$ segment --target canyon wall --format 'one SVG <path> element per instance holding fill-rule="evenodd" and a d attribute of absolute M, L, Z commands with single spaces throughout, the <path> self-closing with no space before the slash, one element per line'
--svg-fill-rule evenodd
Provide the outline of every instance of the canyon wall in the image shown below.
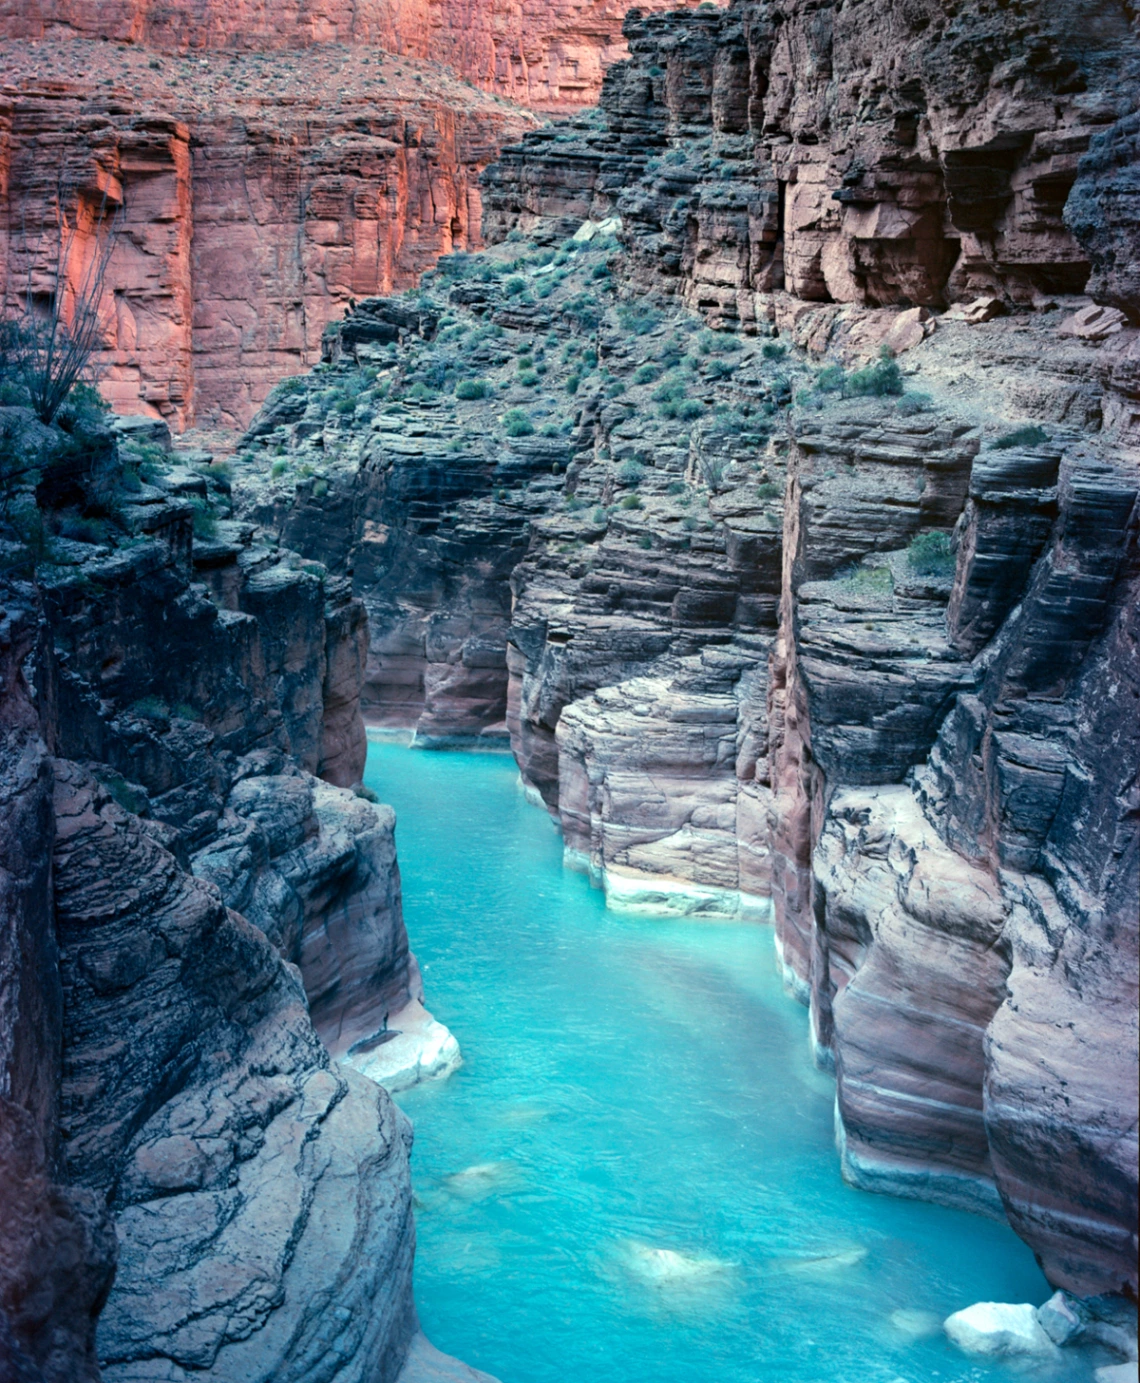
<path fill-rule="evenodd" d="M 64 281 L 79 291 L 99 254 L 109 254 L 102 291 L 105 348 L 95 359 L 102 392 L 118 411 L 163 415 L 176 430 L 195 423 L 233 426 L 246 424 L 276 380 L 318 361 L 321 330 L 355 296 L 409 286 L 441 253 L 479 243 L 480 199 L 477 177 L 504 139 L 528 121 L 446 78 L 394 77 L 390 96 L 372 77 L 371 59 L 342 50 L 234 59 L 229 65 L 154 59 L 147 52 L 76 40 L 70 43 L 7 45 L 16 67 L 0 100 L 0 268 L 8 307 L 19 307 L 27 294 L 51 295 L 59 250 L 59 203 L 66 217 Z"/>
<path fill-rule="evenodd" d="M 480 172 L 534 120 L 526 109 L 593 103 L 606 69 L 626 51 L 620 30 L 624 7 L 611 0 L 569 0 L 543 7 L 376 0 L 366 4 L 164 4 L 5 0 L 0 9 L 5 76 L 0 96 L 0 298 L 8 312 L 22 311 L 30 290 L 42 305 L 59 277 L 75 291 L 100 255 L 110 255 L 102 291 L 103 346 L 94 363 L 105 396 L 119 412 L 161 415 L 173 426 L 245 427 L 277 379 L 317 363 L 321 331 L 352 299 L 411 287 L 439 255 L 480 244 Z M 66 222 L 63 275 L 58 275 L 61 215 Z"/>
<path fill-rule="evenodd" d="M 102 422 L 67 416 L 64 428 L 44 429 L 25 408 L 0 409 L 4 443 L 38 459 L 38 469 L 7 494 L 0 543 L 8 572 L 0 589 L 4 784 L 0 807 L 0 888 L 3 892 L 0 1171 L 6 1212 L 0 1232 L 0 1371 L 16 1379 L 184 1377 L 394 1380 L 420 1346 L 412 1295 L 411 1127 L 381 1087 L 328 1055 L 345 1031 L 373 1033 L 422 992 L 403 923 L 392 811 L 358 790 L 366 748 L 358 704 L 368 638 L 364 607 L 322 567 L 263 540 L 250 524 L 230 519 L 225 472 L 155 460 L 156 440 L 120 444 Z"/>
<path fill-rule="evenodd" d="M 600 113 L 532 132 L 485 175 L 487 254 L 444 258 L 414 306 L 374 299 L 328 330 L 323 367 L 273 399 L 247 435 L 236 492 L 242 510 L 351 579 L 372 620 L 365 714 L 414 727 L 428 746 L 508 733 L 527 789 L 560 822 L 568 864 L 588 870 L 616 909 L 771 919 L 788 986 L 810 1006 L 813 1048 L 837 1078 L 837 1138 L 845 1176 L 858 1185 L 1004 1215 L 1033 1248 L 1050 1280 L 1081 1295 L 1136 1294 L 1137 707 L 1136 638 L 1140 319 L 1132 256 L 1135 33 L 1115 5 L 1009 10 L 737 4 L 724 11 L 627 19 L 631 58 L 608 73 Z"/>
<path fill-rule="evenodd" d="M 595 103 L 606 68 L 627 53 L 620 29 L 627 6 L 614 0 L 565 0 L 529 7 L 510 0 L 481 4 L 463 0 L 340 0 L 317 4 L 304 0 L 268 5 L 262 0 L 242 0 L 238 4 L 196 0 L 174 6 L 147 0 L 102 0 L 94 5 L 83 0 L 4 0 L 0 7 L 0 37 L 40 39 L 80 38 L 109 40 L 172 53 L 216 49 L 272 51 L 332 44 L 379 48 L 394 54 L 446 65 L 475 86 L 526 106 L 555 108 Z M 673 8 L 666 0 L 648 0 L 646 10 Z"/>

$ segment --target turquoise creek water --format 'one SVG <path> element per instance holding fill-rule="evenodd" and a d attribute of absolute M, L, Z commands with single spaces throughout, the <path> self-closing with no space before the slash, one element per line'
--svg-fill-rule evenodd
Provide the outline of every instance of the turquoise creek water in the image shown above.
<path fill-rule="evenodd" d="M 841 1181 L 833 1137 L 833 1084 L 810 1057 L 806 1013 L 782 988 L 768 926 L 629 918 L 610 913 L 584 876 L 562 869 L 560 839 L 546 814 L 524 801 L 513 761 L 505 754 L 419 753 L 391 743 L 372 743 L 365 782 L 396 809 L 406 924 L 424 972 L 428 1006 L 461 1042 L 465 1065 L 449 1079 L 400 1094 L 416 1130 L 413 1170 L 418 1208 L 417 1301 L 423 1327 L 436 1345 L 508 1383 L 913 1383 L 1027 1377 L 963 1357 L 941 1336 L 941 1318 L 977 1300 L 1041 1303 L 1050 1292 L 1027 1247 L 1006 1227 L 966 1213 L 852 1190 Z M 1031 1377 L 1086 1378 L 1075 1361 Z"/>

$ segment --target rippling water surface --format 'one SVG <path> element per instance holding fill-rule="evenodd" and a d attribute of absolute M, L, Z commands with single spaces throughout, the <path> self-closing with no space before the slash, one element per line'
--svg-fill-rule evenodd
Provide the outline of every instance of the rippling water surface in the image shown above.
<path fill-rule="evenodd" d="M 417 1301 L 424 1328 L 436 1345 L 509 1383 L 922 1383 L 935 1380 L 1087 1377 L 1075 1362 L 1042 1375 L 968 1361 L 940 1335 L 941 1318 L 979 1299 L 1042 1302 L 1050 1292 L 1029 1251 L 1007 1227 L 965 1213 L 863 1193 L 843 1185 L 833 1142 L 833 1082 L 810 1061 L 806 1011 L 782 991 L 768 927 L 626 918 L 609 913 L 586 879 L 561 867 L 561 840 L 546 815 L 521 797 L 514 763 L 507 755 L 418 752 L 374 742 L 365 781 L 395 808 L 407 925 L 424 972 L 429 1007 L 460 1040 L 466 1063 L 450 1080 L 399 1096 L 417 1128 L 413 1167 L 418 1205 Z"/>

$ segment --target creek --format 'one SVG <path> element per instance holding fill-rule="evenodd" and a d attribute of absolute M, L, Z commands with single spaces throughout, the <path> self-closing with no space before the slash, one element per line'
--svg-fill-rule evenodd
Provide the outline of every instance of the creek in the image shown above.
<path fill-rule="evenodd" d="M 391 742 L 372 742 L 365 782 L 395 808 L 407 927 L 423 970 L 428 1006 L 461 1042 L 465 1064 L 449 1078 L 398 1095 L 416 1128 L 413 1170 L 417 1203 L 417 1303 L 424 1329 L 437 1346 L 508 1383 L 917 1383 L 1020 1378 L 1077 1380 L 1090 1376 L 1076 1358 L 1027 1374 L 968 1358 L 945 1341 L 941 1320 L 978 1300 L 1040 1303 L 1051 1293 L 1029 1250 L 1007 1226 L 960 1211 L 858 1191 L 842 1182 L 833 1136 L 834 1081 L 812 1064 L 806 1011 L 783 990 L 769 926 L 614 915 L 584 876 L 562 868 L 560 837 L 547 816 L 523 798 L 514 761 L 504 754 L 420 753 Z"/>

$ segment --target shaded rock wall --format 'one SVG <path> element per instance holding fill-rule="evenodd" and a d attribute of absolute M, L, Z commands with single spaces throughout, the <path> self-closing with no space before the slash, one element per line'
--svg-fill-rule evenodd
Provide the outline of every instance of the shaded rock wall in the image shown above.
<path fill-rule="evenodd" d="M 53 771 L 22 669 L 38 638 L 32 590 L 6 588 L 0 638 L 3 697 L 0 701 L 0 915 L 0 1187 L 5 1208 L 0 1228 L 0 1370 L 10 1378 L 96 1379 L 95 1323 L 116 1266 L 115 1235 L 104 1206 L 91 1193 L 68 1184 L 60 1164 L 59 1088 L 63 1041 L 63 998 L 51 883 Z"/>
<path fill-rule="evenodd" d="M 136 1379 L 191 1371 L 200 1376 L 395 1380 L 417 1330 L 410 1282 L 414 1242 L 408 1155 L 412 1130 L 379 1086 L 332 1063 L 321 1035 L 335 1042 L 345 1028 L 373 1032 L 420 991 L 402 920 L 393 813 L 312 774 L 357 784 L 365 752 L 358 702 L 367 629 L 363 608 L 321 567 L 257 541 L 252 526 L 223 521 L 207 536 L 193 534 L 194 500 L 227 489 L 224 477 L 172 467 L 123 488 L 116 519 L 134 541 L 56 541 L 34 584 L 4 587 L 4 789 L 0 855 L 5 902 L 2 1130 L 0 1152 L 6 1209 L 0 1255 L 3 1366 L 16 1377 Z"/>

